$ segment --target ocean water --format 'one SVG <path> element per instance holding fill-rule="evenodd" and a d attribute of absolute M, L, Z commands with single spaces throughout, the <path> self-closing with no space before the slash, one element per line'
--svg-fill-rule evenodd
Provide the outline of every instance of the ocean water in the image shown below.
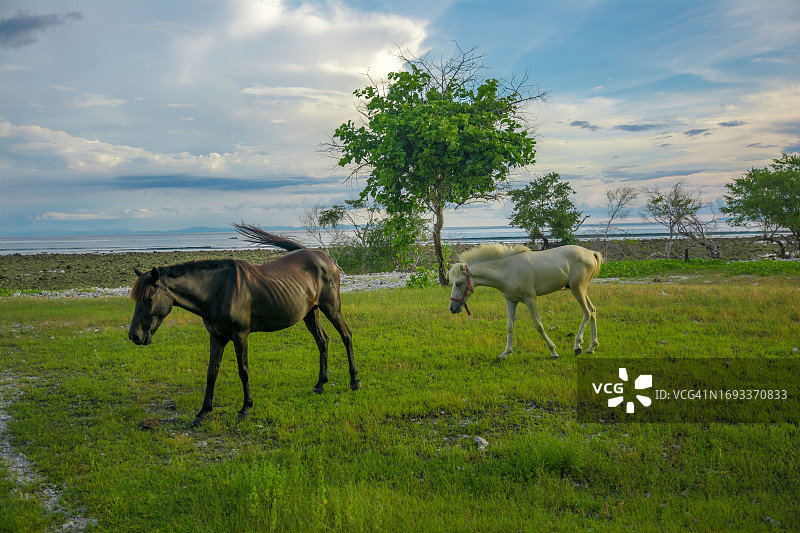
<path fill-rule="evenodd" d="M 50 253 L 104 253 L 178 251 L 230 250 L 259 248 L 239 238 L 234 229 L 227 231 L 137 233 L 114 234 L 110 235 L 96 234 L 9 236 L 0 236 L 0 255 Z M 524 243 L 529 239 L 523 230 L 507 226 L 482 226 L 476 227 L 444 228 L 443 239 L 447 242 L 463 242 L 470 243 L 491 242 Z M 635 239 L 658 238 L 668 236 L 663 227 L 641 223 L 635 223 L 616 227 L 612 238 L 626 238 Z M 320 245 L 302 229 L 274 232 L 291 237 L 312 247 Z M 758 234 L 751 229 L 720 226 L 719 236 L 751 236 Z M 601 233 L 604 228 L 599 225 L 585 225 L 577 233 L 578 237 L 588 238 Z"/>

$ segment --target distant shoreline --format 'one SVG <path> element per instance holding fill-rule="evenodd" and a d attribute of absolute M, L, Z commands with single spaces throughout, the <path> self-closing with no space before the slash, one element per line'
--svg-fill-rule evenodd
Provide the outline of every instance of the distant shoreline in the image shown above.
<path fill-rule="evenodd" d="M 247 250 L 256 248 L 239 238 L 233 229 L 191 228 L 185 231 L 133 232 L 98 234 L 94 233 L 66 233 L 55 235 L 0 236 L 0 255 L 54 253 L 73 254 L 96 253 L 172 252 Z M 520 229 L 508 226 L 445 227 L 442 235 L 443 241 L 452 245 L 491 242 L 525 243 L 528 239 L 526 233 Z M 661 226 L 638 223 L 632 223 L 614 228 L 607 238 L 613 241 L 662 239 L 667 237 Z M 320 247 L 319 243 L 300 228 L 267 228 L 273 232 L 291 237 L 311 247 Z M 717 234 L 719 238 L 744 238 L 757 236 L 758 233 L 748 228 L 725 228 Z M 602 232 L 605 228 L 598 225 L 589 225 L 577 233 L 577 238 L 583 241 L 602 239 Z"/>

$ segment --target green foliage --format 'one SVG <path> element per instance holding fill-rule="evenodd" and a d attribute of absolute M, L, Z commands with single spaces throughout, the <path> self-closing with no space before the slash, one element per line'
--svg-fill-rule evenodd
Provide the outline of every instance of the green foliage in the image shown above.
<path fill-rule="evenodd" d="M 751 169 L 741 177 L 726 185 L 729 194 L 725 196 L 726 206 L 721 208 L 722 212 L 733 216 L 727 222 L 732 225 L 742 225 L 748 223 L 755 223 L 762 227 L 766 238 L 771 232 L 773 238 L 778 231 L 787 230 L 793 237 L 795 253 L 800 239 L 800 154 L 783 154 L 782 158 L 773 160 L 772 168 Z"/>
<path fill-rule="evenodd" d="M 741 177 L 726 185 L 729 194 L 725 196 L 726 206 L 722 208 L 723 213 L 733 215 L 729 222 L 732 225 L 740 225 L 749 222 L 775 224 L 785 228 L 791 228 L 795 231 L 800 231 L 800 155 L 796 154 L 789 155 L 783 154 L 782 158 L 773 160 L 772 168 L 752 169 L 748 171 Z"/>
<path fill-rule="evenodd" d="M 697 274 L 711 272 L 718 272 L 726 276 L 737 275 L 774 275 L 783 274 L 792 275 L 800 274 L 800 261 L 775 261 L 769 260 L 728 262 L 718 259 L 693 259 L 689 262 L 677 259 L 651 259 L 636 261 L 616 261 L 603 263 L 598 277 L 603 278 L 615 277 L 626 278 L 645 277 L 654 275 L 675 274 Z"/>
<path fill-rule="evenodd" d="M 328 247 L 328 252 L 345 272 L 352 274 L 401 270 L 415 263 L 419 252 L 418 242 L 424 233 L 425 220 L 419 217 L 399 218 L 384 218 L 362 229 L 358 238 L 343 238 Z M 402 230 L 398 230 L 398 225 L 402 225 Z"/>
<path fill-rule="evenodd" d="M 11 296 L 16 294 L 25 295 L 35 295 L 40 293 L 42 291 L 35 289 L 13 289 L 0 287 L 0 297 L 6 297 Z"/>
<path fill-rule="evenodd" d="M 410 274 L 409 279 L 406 283 L 406 287 L 415 287 L 420 288 L 433 286 L 437 284 L 437 274 L 435 270 L 428 269 L 424 267 L 417 267 L 416 271 Z"/>
<path fill-rule="evenodd" d="M 533 163 L 535 141 L 514 117 L 516 110 L 514 95 L 502 96 L 498 93 L 498 80 L 489 80 L 473 91 L 455 83 L 442 92 L 431 86 L 431 76 L 413 65 L 410 72 L 389 73 L 389 88 L 384 95 L 371 86 L 355 91 L 355 95 L 366 100 L 366 117 L 369 125 L 357 127 L 351 120 L 339 127 L 334 135 L 343 145 L 340 165 L 368 165 L 371 170 L 364 193 L 375 198 L 392 212 L 407 213 L 415 206 L 429 204 L 432 194 L 444 202 L 460 205 L 476 195 L 494 191 L 496 181 L 505 179 L 512 168 Z"/>
<path fill-rule="evenodd" d="M 562 180 L 558 173 L 553 172 L 533 180 L 522 189 L 512 190 L 508 193 L 514 203 L 514 207 L 510 219 L 512 225 L 524 229 L 532 241 L 541 241 L 543 249 L 548 246 L 549 240 L 544 228 L 549 228 L 549 237 L 565 244 L 575 244 L 574 230 L 580 219 L 581 215 L 570 198 L 575 192 L 568 182 Z"/>

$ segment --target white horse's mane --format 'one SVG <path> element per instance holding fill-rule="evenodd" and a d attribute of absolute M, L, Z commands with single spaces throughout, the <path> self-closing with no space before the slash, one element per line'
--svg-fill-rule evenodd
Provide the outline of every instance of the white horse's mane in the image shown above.
<path fill-rule="evenodd" d="M 524 252 L 531 251 L 529 247 L 519 244 L 511 245 L 496 243 L 488 243 L 477 246 L 466 251 L 459 255 L 460 262 L 470 264 L 474 264 L 501 259 Z"/>

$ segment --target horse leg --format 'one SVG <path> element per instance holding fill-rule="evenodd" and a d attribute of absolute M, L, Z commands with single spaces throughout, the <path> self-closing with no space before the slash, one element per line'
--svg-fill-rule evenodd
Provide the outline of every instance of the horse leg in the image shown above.
<path fill-rule="evenodd" d="M 583 336 L 587 323 L 591 324 L 592 340 L 590 346 L 586 353 L 593 353 L 594 349 L 598 345 L 596 335 L 595 309 L 586 295 L 586 287 L 579 285 L 571 289 L 574 296 L 583 311 L 583 319 L 575 338 L 574 350 L 577 356 L 582 352 L 581 344 L 583 340 Z"/>
<path fill-rule="evenodd" d="M 505 351 L 497 359 L 504 359 L 513 352 L 513 339 L 515 322 L 517 303 L 506 298 L 507 312 L 507 341 Z"/>
<path fill-rule="evenodd" d="M 596 308 L 591 301 L 587 295 L 586 299 L 590 310 L 591 311 L 590 322 L 591 340 L 590 345 L 587 351 L 588 354 L 594 353 L 595 348 L 599 345 L 597 338 L 596 309 Z"/>
<path fill-rule="evenodd" d="M 571 288 L 572 293 L 582 310 L 583 316 L 581 324 L 575 338 L 574 351 L 576 355 L 579 355 L 582 351 L 581 345 L 583 340 L 583 336 L 585 328 L 591 317 L 591 311 L 587 304 L 585 292 L 581 286 L 576 286 Z"/>
<path fill-rule="evenodd" d="M 346 349 L 348 360 L 350 379 L 350 387 L 353 391 L 361 389 L 361 383 L 357 376 L 358 372 L 355 365 L 354 359 L 352 337 L 351 331 L 345 322 L 339 306 L 326 306 L 321 309 L 328 319 L 333 325 L 339 334 Z"/>
<path fill-rule="evenodd" d="M 320 353 L 319 368 L 319 376 L 318 381 L 314 387 L 313 392 L 318 393 L 322 393 L 324 384 L 328 382 L 327 371 L 328 339 L 327 335 L 322 328 L 319 318 L 318 308 L 315 308 L 304 317 L 305 325 L 315 339 Z"/>
<path fill-rule="evenodd" d="M 200 411 L 196 415 L 191 424 L 192 426 L 196 426 L 204 420 L 213 409 L 213 397 L 216 379 L 217 379 L 220 364 L 228 339 L 220 338 L 210 333 L 210 355 L 207 372 L 207 384 L 203 404 Z"/>
<path fill-rule="evenodd" d="M 248 345 L 248 332 L 242 332 L 237 334 L 233 337 L 233 341 L 236 353 L 240 380 L 242 382 L 244 398 L 242 408 L 237 415 L 237 420 L 243 420 L 249 414 L 249 410 L 253 405 L 253 400 L 251 394 L 249 383 Z"/>
<path fill-rule="evenodd" d="M 556 353 L 555 346 L 556 346 L 547 335 L 541 321 L 535 296 L 526 300 L 526 304 L 533 319 L 535 328 L 545 341 L 551 353 L 551 358 L 557 358 L 560 356 Z"/>

